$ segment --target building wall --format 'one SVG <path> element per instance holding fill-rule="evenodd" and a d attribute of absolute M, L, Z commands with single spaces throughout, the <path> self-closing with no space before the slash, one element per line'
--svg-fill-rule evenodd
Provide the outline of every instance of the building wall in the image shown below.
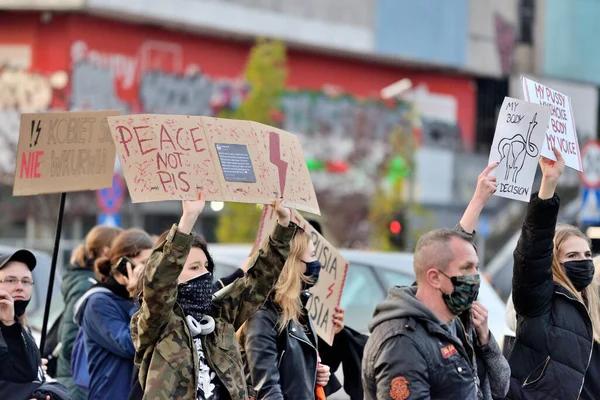
<path fill-rule="evenodd" d="M 543 35 L 543 41 L 540 41 L 541 64 L 539 68 L 541 74 L 556 78 L 600 84 L 600 43 L 596 38 L 600 32 L 598 21 L 600 17 L 600 2 L 585 0 L 544 0 L 541 4 L 541 28 Z"/>
<path fill-rule="evenodd" d="M 375 33 L 375 51 L 381 53 L 422 61 L 451 66 L 462 67 L 466 65 L 467 57 L 468 19 L 469 0 L 455 0 L 451 1 L 437 0 L 422 0 L 418 1 L 404 0 L 379 0 L 376 14 Z"/>

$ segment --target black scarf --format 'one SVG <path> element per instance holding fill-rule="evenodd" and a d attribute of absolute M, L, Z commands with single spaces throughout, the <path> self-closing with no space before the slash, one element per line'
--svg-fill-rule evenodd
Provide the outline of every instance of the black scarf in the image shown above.
<path fill-rule="evenodd" d="M 212 306 L 212 297 L 213 289 L 212 274 L 208 272 L 179 285 L 178 288 L 177 301 L 182 308 L 186 316 L 190 315 L 198 321 L 200 321 L 204 315 L 210 315 Z"/>

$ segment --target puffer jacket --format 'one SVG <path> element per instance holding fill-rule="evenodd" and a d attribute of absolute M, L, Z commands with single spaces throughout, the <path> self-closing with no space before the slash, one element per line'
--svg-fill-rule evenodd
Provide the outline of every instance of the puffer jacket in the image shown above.
<path fill-rule="evenodd" d="M 591 322 L 585 305 L 578 300 L 567 290 L 553 281 L 552 268 L 555 229 L 560 203 L 558 195 L 543 201 L 534 193 L 531 198 L 522 228 L 521 236 L 514 253 L 513 290 L 513 301 L 517 316 L 517 329 L 514 347 L 509 357 L 512 373 L 509 399 L 549 399 L 574 400 L 579 398 L 593 348 L 593 334 Z"/>
<path fill-rule="evenodd" d="M 174 225 L 165 241 L 155 248 L 145 273 L 143 294 L 140 310 L 132 317 L 131 330 L 136 350 L 135 362 L 139 367 L 139 379 L 144 392 L 144 399 L 196 399 L 199 364 L 196 348 L 182 309 L 177 303 L 177 281 L 191 248 L 192 236 L 183 234 Z M 270 238 L 268 251 L 255 254 L 245 278 L 238 279 L 213 296 L 212 316 L 215 322 L 214 333 L 202 337 L 202 345 L 208 366 L 216 375 L 225 390 L 220 395 L 219 399 L 248 400 L 240 349 L 235 334 L 242 324 L 263 305 L 277 280 L 289 253 L 290 242 L 298 228 L 292 222 L 288 228 L 277 224 Z"/>

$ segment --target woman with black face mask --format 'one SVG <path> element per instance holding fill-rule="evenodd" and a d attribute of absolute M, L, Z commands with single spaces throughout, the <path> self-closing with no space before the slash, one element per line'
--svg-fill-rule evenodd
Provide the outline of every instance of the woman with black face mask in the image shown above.
<path fill-rule="evenodd" d="M 255 399 L 316 399 L 318 387 L 326 386 L 330 377 L 329 367 L 320 364 L 318 352 L 318 339 L 305 307 L 310 295 L 308 289 L 316 284 L 322 266 L 315 256 L 315 248 L 310 236 L 303 231 L 299 231 L 291 242 L 290 254 L 286 261 L 281 274 L 270 297 L 261 309 L 248 320 L 238 333 L 246 370 L 246 377 L 251 397 Z"/>
<path fill-rule="evenodd" d="M 282 199 L 275 202 L 278 222 L 265 247 L 250 260 L 246 276 L 233 282 L 213 296 L 212 266 L 207 249 L 192 244 L 198 240 L 191 231 L 205 204 L 204 194 L 200 192 L 198 201 L 184 201 L 182 217 L 178 225 L 174 225 L 165 239 L 157 245 L 143 273 L 140 310 L 132 317 L 131 330 L 136 352 L 135 362 L 139 369 L 139 379 L 144 399 L 237 400 L 247 400 L 248 396 L 240 354 L 235 335 L 236 330 L 253 314 L 258 311 L 277 281 L 290 250 L 290 244 L 297 232 L 297 226 L 290 221 L 290 211 L 282 205 Z"/>
<path fill-rule="evenodd" d="M 523 225 L 520 239 L 514 253 L 513 292 L 513 301 L 517 316 L 516 342 L 508 358 L 512 372 L 509 399 L 600 399 L 600 304 L 597 286 L 593 284 L 594 268 L 589 239 L 575 227 L 566 225 L 556 225 L 560 199 L 555 193 L 557 182 L 564 169 L 565 163 L 560 153 L 554 149 L 557 162 L 541 157 L 540 164 L 543 176 L 540 192 L 532 196 Z"/>

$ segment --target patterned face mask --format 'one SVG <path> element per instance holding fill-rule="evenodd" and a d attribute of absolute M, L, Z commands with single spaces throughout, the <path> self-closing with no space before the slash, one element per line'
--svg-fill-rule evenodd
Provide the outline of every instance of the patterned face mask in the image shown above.
<path fill-rule="evenodd" d="M 210 314 L 212 303 L 212 275 L 209 271 L 205 273 L 179 285 L 178 288 L 177 301 L 182 308 L 186 316 L 190 315 L 198 321 L 201 321 L 204 315 Z"/>
<path fill-rule="evenodd" d="M 450 277 L 441 271 L 437 270 L 450 279 L 454 288 L 452 293 L 448 294 L 442 292 L 442 296 L 445 303 L 448 308 L 453 314 L 458 315 L 471 308 L 472 304 L 477 298 L 480 286 L 480 278 L 479 274 L 471 275 L 466 275 Z"/>

